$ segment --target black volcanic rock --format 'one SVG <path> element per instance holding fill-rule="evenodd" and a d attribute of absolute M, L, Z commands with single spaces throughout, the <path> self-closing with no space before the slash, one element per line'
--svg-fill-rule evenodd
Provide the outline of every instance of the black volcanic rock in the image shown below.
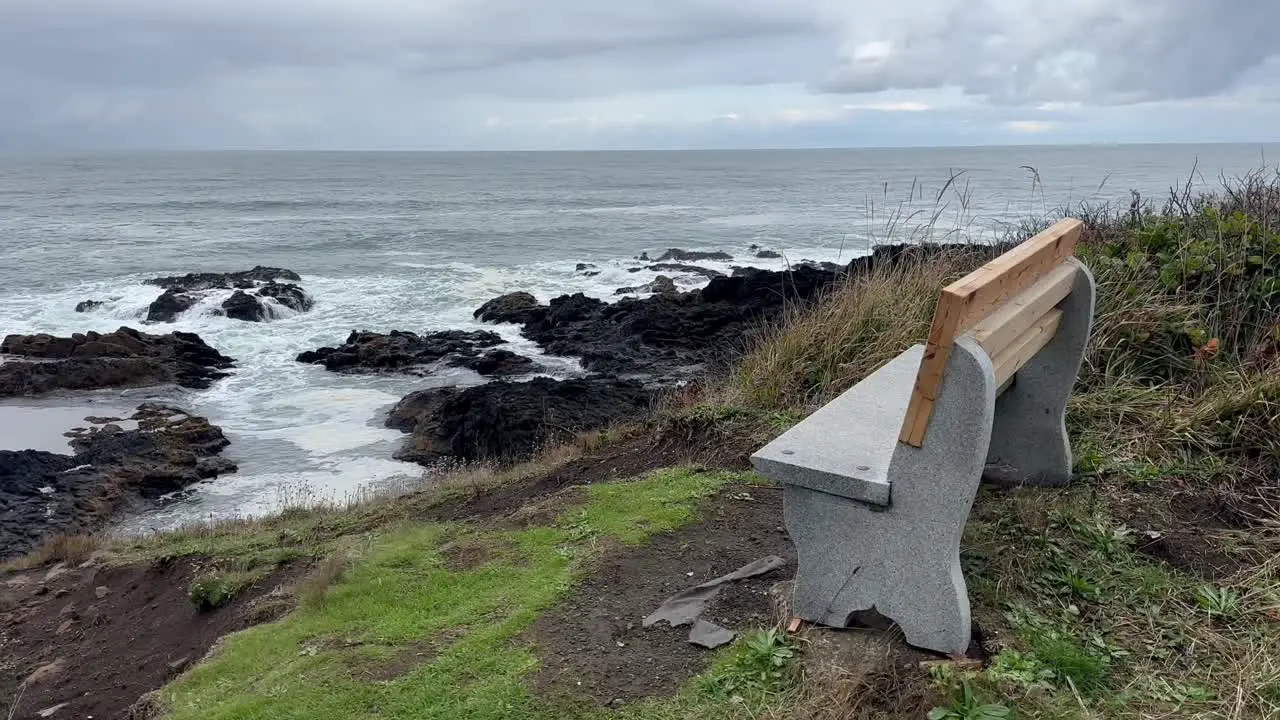
<path fill-rule="evenodd" d="M 657 293 L 670 294 L 679 292 L 672 279 L 666 276 L 659 275 L 650 283 L 638 286 L 619 288 L 615 290 L 614 295 L 630 295 L 648 293 Z"/>
<path fill-rule="evenodd" d="M 772 250 L 761 250 L 756 253 L 755 257 L 761 259 L 778 259 L 783 256 L 779 253 Z"/>
<path fill-rule="evenodd" d="M 783 272 L 741 267 L 728 277 L 717 273 L 701 291 L 657 294 L 642 299 L 624 298 L 612 305 L 580 294 L 560 296 L 544 306 L 521 308 L 529 319 L 523 323 L 522 334 L 540 345 L 548 354 L 578 357 L 586 369 L 599 373 L 632 375 L 659 382 L 684 378 L 707 363 L 725 360 L 744 345 L 762 325 L 788 307 L 809 302 L 832 283 L 851 274 L 861 274 L 882 263 L 894 264 L 907 259 L 920 259 L 942 253 L 971 253 L 984 260 L 997 256 L 1010 246 L 935 245 L 927 246 L 885 246 L 844 266 L 826 264 L 819 266 L 801 264 Z"/>
<path fill-rule="evenodd" d="M 312 299 L 299 285 L 284 283 L 270 282 L 257 290 L 256 294 L 260 297 L 269 297 L 274 299 L 283 306 L 298 312 L 306 312 L 311 310 L 314 304 Z"/>
<path fill-rule="evenodd" d="M 144 283 L 181 292 L 196 292 L 217 289 L 248 289 L 278 280 L 301 282 L 300 276 L 291 270 L 260 266 L 256 266 L 253 270 L 225 273 L 191 273 L 180 276 L 173 276 L 149 279 Z"/>
<path fill-rule="evenodd" d="M 30 361 L 10 361 L 0 365 L 0 397 L 39 395 L 57 390 L 84 390 L 114 387 L 136 387 L 172 383 L 191 388 L 206 388 L 215 380 L 226 376 L 234 361 L 207 345 L 196 334 L 177 332 L 161 335 L 150 335 L 124 326 L 113 333 L 78 333 L 69 338 L 46 335 L 8 335 L 0 345 L 0 353 L 22 357 Z"/>
<path fill-rule="evenodd" d="M 391 410 L 386 425 L 412 434 L 395 458 L 427 464 L 444 459 L 514 461 L 531 456 L 541 448 L 573 437 L 578 432 L 601 428 L 620 419 L 636 415 L 649 407 L 652 395 L 640 382 L 605 378 L 558 380 L 542 377 L 526 382 L 496 382 L 469 388 L 439 388 L 415 392 L 405 397 Z"/>
<path fill-rule="evenodd" d="M 230 318 L 243 321 L 260 322 L 267 318 L 267 312 L 260 300 L 246 293 L 242 290 L 236 290 L 221 306 L 224 313 Z"/>
<path fill-rule="evenodd" d="M 393 331 L 388 334 L 357 331 L 351 333 L 343 345 L 336 347 L 326 347 L 300 354 L 297 358 L 299 362 L 324 365 L 327 370 L 346 373 L 413 372 L 447 359 L 452 360 L 480 357 L 482 349 L 503 343 L 501 336 L 489 331 L 468 331 L 452 330 L 421 335 L 403 331 Z"/>
<path fill-rule="evenodd" d="M 532 359 L 503 349 L 493 349 L 477 357 L 464 357 L 456 358 L 449 363 L 454 366 L 468 368 L 481 375 L 506 377 L 520 375 L 526 375 L 534 372 L 539 368 Z"/>
<path fill-rule="evenodd" d="M 150 403 L 140 406 L 132 418 L 138 422 L 138 429 L 124 431 L 117 425 L 98 426 L 71 439 L 75 456 L 35 451 L 0 451 L 0 559 L 28 552 L 53 533 L 92 531 L 104 525 L 114 513 L 222 473 L 235 471 L 235 463 L 217 455 L 229 444 L 221 430 L 204 419 L 167 405 Z"/>
<path fill-rule="evenodd" d="M 535 319 L 542 310 L 534 296 L 526 292 L 515 292 L 497 297 L 485 303 L 474 312 L 473 316 L 487 322 L 507 322 L 521 324 Z"/>
<path fill-rule="evenodd" d="M 648 271 L 663 272 L 681 273 L 697 275 L 711 279 L 724 276 L 724 273 L 713 269 L 698 266 L 673 263 L 660 263 L 647 266 Z"/>
<path fill-rule="evenodd" d="M 83 300 L 75 306 L 75 312 L 81 313 L 90 312 L 102 306 L 105 302 L 94 300 Z"/>
<path fill-rule="evenodd" d="M 148 309 L 147 321 L 152 323 L 159 322 L 174 322 L 178 316 L 198 303 L 197 297 L 171 289 L 167 289 L 154 301 L 150 305 Z"/>
<path fill-rule="evenodd" d="M 694 262 L 702 260 L 711 260 L 726 261 L 733 260 L 732 256 L 723 252 L 686 251 L 681 249 L 673 248 L 669 249 L 656 259 L 656 262 L 675 261 L 690 262 Z"/>
<path fill-rule="evenodd" d="M 311 297 L 299 286 L 286 281 L 300 281 L 300 277 L 291 270 L 259 266 L 251 270 L 231 273 L 191 273 L 186 275 L 148 279 L 145 283 L 165 288 L 165 292 L 150 305 L 147 322 L 174 322 L 178 316 L 198 303 L 201 294 L 217 290 L 235 290 L 221 305 L 222 314 L 232 319 L 255 322 L 265 322 L 274 316 L 265 298 L 271 298 L 283 306 L 299 312 L 309 311 L 313 305 Z"/>

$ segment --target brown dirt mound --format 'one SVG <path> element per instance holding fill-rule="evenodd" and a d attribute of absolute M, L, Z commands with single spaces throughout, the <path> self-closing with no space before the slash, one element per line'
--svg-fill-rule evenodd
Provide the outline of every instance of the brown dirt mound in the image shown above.
<path fill-rule="evenodd" d="M 711 652 L 688 643 L 689 626 L 672 628 L 663 623 L 645 629 L 640 622 L 672 594 L 734 570 L 771 553 L 787 559 L 787 566 L 767 574 L 724 586 L 701 618 L 735 630 L 746 630 L 770 624 L 773 620 L 769 588 L 794 573 L 794 552 L 782 525 L 782 496 L 781 489 L 735 485 L 704 505 L 697 522 L 679 531 L 654 537 L 643 546 L 615 548 L 605 553 L 567 601 L 539 618 L 530 632 L 544 665 L 531 681 L 536 693 L 607 705 L 642 697 L 674 694 L 683 683 L 706 668 Z"/>
<path fill-rule="evenodd" d="M 222 635 L 275 617 L 289 606 L 283 588 L 306 568 L 285 567 L 241 593 L 226 606 L 200 614 L 186 596 L 190 581 L 201 569 L 192 561 L 105 568 L 92 567 L 64 569 L 61 565 L 18 573 L 0 579 L 0 592 L 8 601 L 0 605 L 0 698 L 17 708 L 1 707 L 14 718 L 35 718 L 39 711 L 63 704 L 53 717 L 127 718 L 141 695 L 158 688 L 202 658 Z"/>

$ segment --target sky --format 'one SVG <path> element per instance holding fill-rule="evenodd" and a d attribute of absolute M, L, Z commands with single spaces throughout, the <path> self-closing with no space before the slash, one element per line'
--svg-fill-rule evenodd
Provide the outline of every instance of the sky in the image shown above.
<path fill-rule="evenodd" d="M 1276 0 L 519 0 L 0 0 L 0 150 L 181 149 L 618 149 L 915 146 L 1145 142 L 1280 142 L 1280 3 Z"/>

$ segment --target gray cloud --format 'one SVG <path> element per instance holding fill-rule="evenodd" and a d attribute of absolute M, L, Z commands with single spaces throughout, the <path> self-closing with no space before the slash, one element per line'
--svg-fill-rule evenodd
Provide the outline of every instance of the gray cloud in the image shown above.
<path fill-rule="evenodd" d="M 1246 79 L 1264 86 L 1257 97 L 1274 97 L 1278 77 L 1266 60 L 1280 56 L 1273 29 L 1280 26 L 1280 4 L 1263 0 L 1058 0 L 898 0 L 891 4 L 837 0 L 654 0 L 627 4 L 577 0 L 536 3 L 514 0 L 5 0 L 0 6 L 0 142 L 10 145 L 170 143 L 187 146 L 292 143 L 327 146 L 484 144 L 478 128 L 487 116 L 547 112 L 547 106 L 665 92 L 700 93 L 739 86 L 747 99 L 753 86 L 809 87 L 817 102 L 825 95 L 954 88 L 993 106 L 1033 108 L 1040 103 L 1076 102 L 1097 106 L 1212 96 L 1230 91 Z"/>

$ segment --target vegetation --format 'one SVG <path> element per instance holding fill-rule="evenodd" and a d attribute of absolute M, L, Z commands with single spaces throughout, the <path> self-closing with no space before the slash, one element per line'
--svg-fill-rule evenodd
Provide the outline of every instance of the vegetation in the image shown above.
<path fill-rule="evenodd" d="M 229 636 L 214 654 L 158 693 L 159 708 L 173 718 L 689 718 L 835 719 L 928 717 L 937 720 L 1280 717 L 1280 359 L 1280 175 L 1259 173 L 1229 183 L 1215 196 L 1175 193 L 1165 204 L 1070 209 L 1087 224 L 1078 255 L 1092 268 L 1099 288 L 1094 337 L 1067 413 L 1079 481 L 1068 489 L 981 489 L 967 527 L 961 557 L 987 656 L 980 664 L 920 658 L 891 633 L 787 633 L 768 627 L 746 633 L 673 697 L 634 702 L 608 711 L 544 698 L 528 688 L 540 658 L 526 633 L 540 613 L 560 602 L 610 548 L 638 547 L 693 520 L 701 500 L 731 484 L 760 482 L 748 474 L 676 468 L 538 499 L 516 522 L 446 522 L 429 520 L 438 503 L 482 489 L 534 480 L 557 467 L 641 435 L 713 430 L 712 437 L 772 437 L 925 336 L 939 288 L 980 264 L 981 252 L 956 250 L 881 268 L 851 280 L 765 330 L 723 380 L 672 399 L 653 424 L 593 434 L 517 468 L 466 468 L 446 474 L 439 489 L 344 508 L 314 507 L 259 521 L 217 524 L 104 547 L 99 538 L 59 538 L 26 564 L 82 559 L 107 551 L 117 560 L 184 559 L 210 567 L 191 584 L 191 600 L 203 609 L 223 605 L 259 577 L 280 567 L 306 564 L 294 610 L 281 620 Z M 1024 237 L 1044 226 L 1035 222 L 1017 231 Z M 450 561 L 466 549 L 473 562 Z"/>
<path fill-rule="evenodd" d="M 973 511 L 962 552 L 976 617 L 995 653 L 986 669 L 940 678 L 921 671 L 906 683 L 898 680 L 885 701 L 870 707 L 854 698 L 845 704 L 851 717 L 919 716 L 927 708 L 942 718 L 1011 717 L 1014 711 L 1036 718 L 1154 717 L 1275 717 L 1280 714 L 1280 572 L 1274 559 L 1280 547 L 1280 378 L 1280 174 L 1257 173 L 1229 183 L 1215 195 L 1174 194 L 1162 207 L 1076 208 L 1067 213 L 1087 222 L 1078 255 L 1091 267 L 1099 286 L 1094 335 L 1068 414 L 1078 476 L 1088 480 L 1068 490 L 982 491 Z M 793 312 L 752 348 L 724 382 L 699 398 L 693 417 L 801 416 L 838 394 L 926 334 L 939 287 L 980 264 L 970 252 L 955 252 L 852 279 L 814 307 Z M 847 688 L 809 688 L 809 694 L 848 697 Z M 1026 237 L 1047 223 L 1035 223 L 1019 230 Z M 864 684 L 864 696 L 884 691 Z"/>
<path fill-rule="evenodd" d="M 530 646 L 519 637 L 538 615 L 564 595 L 598 549 L 610 542 L 641 543 L 652 533 L 670 531 L 691 520 L 699 499 L 744 476 L 668 469 L 639 480 L 587 487 L 582 504 L 562 511 L 548 524 L 519 529 L 485 528 L 446 523 L 400 523 L 375 533 L 348 570 L 333 577 L 323 602 L 304 602 L 288 618 L 230 636 L 214 656 L 165 689 L 157 700 L 172 718 L 340 718 L 376 716 L 388 718 L 556 718 L 599 714 L 591 708 L 557 706 L 529 694 L 522 681 L 539 664 Z M 785 688 L 792 654 L 784 639 L 773 633 L 753 635 L 725 652 L 723 658 L 694 689 L 670 701 L 639 703 L 622 713 L 637 718 L 690 717 L 731 717 L 746 701 L 763 708 Z M 487 547 L 487 560 L 473 567 L 451 567 L 445 560 L 451 547 Z"/>

